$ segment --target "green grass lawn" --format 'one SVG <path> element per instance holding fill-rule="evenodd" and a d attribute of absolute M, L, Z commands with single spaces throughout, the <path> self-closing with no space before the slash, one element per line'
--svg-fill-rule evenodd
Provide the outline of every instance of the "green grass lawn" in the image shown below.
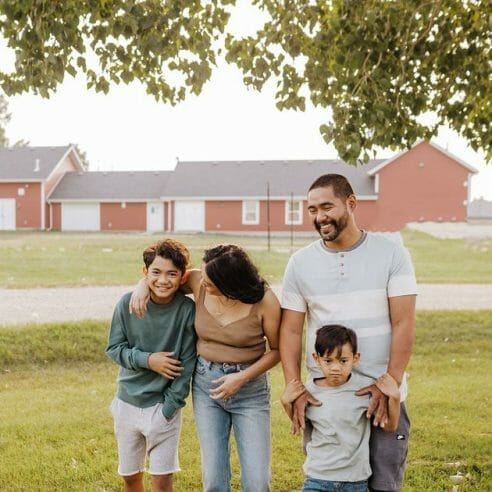
<path fill-rule="evenodd" d="M 116 473 L 116 449 L 108 407 L 115 391 L 116 365 L 107 360 L 103 352 L 107 335 L 107 322 L 83 322 L 77 323 L 35 325 L 0 329 L 0 491 L 100 491 L 121 490 L 121 482 Z M 452 483 L 449 477 L 459 472 L 468 477 L 459 486 L 459 492 L 492 490 L 490 454 L 491 440 L 490 375 L 492 371 L 492 311 L 464 312 L 418 312 L 416 348 L 409 369 L 410 396 L 408 404 L 413 424 L 411 445 L 404 491 L 451 491 Z M 271 371 L 272 385 L 273 491 L 282 492 L 298 490 L 302 481 L 302 455 L 299 438 L 290 434 L 288 420 L 281 410 L 278 400 L 283 386 L 280 366 Z M 180 454 L 182 472 L 176 475 L 176 491 L 201 491 L 199 451 L 190 403 L 185 408 Z M 235 481 L 233 490 L 238 490 L 237 456 L 234 456 Z"/>
<path fill-rule="evenodd" d="M 36 232 L 0 232 L 0 288 L 24 288 L 101 285 L 123 285 L 132 284 L 140 277 L 142 264 L 141 254 L 145 246 L 162 237 L 158 235 L 134 234 L 124 234 Z M 448 240 L 436 239 L 422 232 L 403 230 L 403 238 L 413 257 L 418 281 L 432 283 L 492 283 L 492 239 L 480 240 Z M 207 234 L 174 236 L 189 245 L 195 267 L 199 267 L 203 249 L 222 242 L 232 242 L 240 244 L 250 253 L 261 272 L 270 283 L 280 282 L 288 259 L 292 251 L 312 241 L 315 237 L 296 237 L 292 245 L 289 237 L 275 237 L 271 239 L 271 250 L 267 249 L 267 237 L 249 236 L 223 236 Z"/>

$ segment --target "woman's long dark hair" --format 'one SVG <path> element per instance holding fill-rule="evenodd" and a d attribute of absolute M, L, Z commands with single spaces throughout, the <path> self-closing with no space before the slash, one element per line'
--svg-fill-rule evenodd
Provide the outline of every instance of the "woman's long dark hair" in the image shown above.
<path fill-rule="evenodd" d="M 206 274 L 219 290 L 222 294 L 231 299 L 238 300 L 246 304 L 255 304 L 263 299 L 267 283 L 259 274 L 258 270 L 244 250 L 239 246 L 232 244 L 222 244 L 206 250 L 203 258 Z"/>

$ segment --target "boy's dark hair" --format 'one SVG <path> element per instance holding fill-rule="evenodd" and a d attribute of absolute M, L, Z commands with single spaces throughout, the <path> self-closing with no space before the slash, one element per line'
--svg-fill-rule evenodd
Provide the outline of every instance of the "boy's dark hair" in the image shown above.
<path fill-rule="evenodd" d="M 311 185 L 308 191 L 318 188 L 328 187 L 331 186 L 336 197 L 345 200 L 350 196 L 354 194 L 352 187 L 348 180 L 345 176 L 338 174 L 326 174 L 317 178 Z"/>
<path fill-rule="evenodd" d="M 231 299 L 235 299 L 247 304 L 255 304 L 263 299 L 267 283 L 259 274 L 257 269 L 245 251 L 239 246 L 232 244 L 222 244 L 206 250 L 203 258 L 206 274 L 219 290 L 222 294 Z"/>
<path fill-rule="evenodd" d="M 326 353 L 330 354 L 338 348 L 338 356 L 341 352 L 342 346 L 348 343 L 351 346 L 353 354 L 357 354 L 357 336 L 353 330 L 341 325 L 326 325 L 316 331 L 315 349 L 316 353 L 321 356 L 325 355 Z"/>
<path fill-rule="evenodd" d="M 171 260 L 176 267 L 184 274 L 186 270 L 190 265 L 190 256 L 188 248 L 181 242 L 173 239 L 167 238 L 169 239 L 162 240 L 146 248 L 143 253 L 143 260 L 146 268 L 149 268 L 156 256 L 159 256 Z"/>

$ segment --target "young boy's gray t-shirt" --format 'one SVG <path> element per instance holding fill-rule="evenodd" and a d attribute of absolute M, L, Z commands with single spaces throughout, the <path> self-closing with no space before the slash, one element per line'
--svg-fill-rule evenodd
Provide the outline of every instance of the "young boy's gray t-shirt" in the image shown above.
<path fill-rule="evenodd" d="M 308 406 L 306 416 L 311 422 L 313 427 L 311 440 L 307 444 L 306 449 L 307 457 L 303 467 L 306 476 L 322 480 L 354 482 L 368 479 L 371 474 L 369 456 L 370 420 L 365 417 L 370 395 L 356 396 L 355 391 L 371 383 L 372 379 L 353 373 L 348 381 L 342 385 L 334 387 L 323 387 L 316 385 L 312 379 L 307 380 L 306 388 L 316 398 L 322 402 L 321 407 Z"/>

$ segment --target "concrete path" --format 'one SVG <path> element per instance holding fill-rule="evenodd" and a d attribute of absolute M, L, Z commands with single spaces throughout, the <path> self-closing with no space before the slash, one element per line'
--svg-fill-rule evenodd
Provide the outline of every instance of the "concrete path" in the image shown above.
<path fill-rule="evenodd" d="M 83 319 L 109 319 L 116 303 L 123 293 L 128 292 L 133 287 L 127 286 L 114 286 L 110 287 L 100 287 L 37 289 L 0 289 L 0 326 L 31 323 L 40 323 L 54 321 L 71 321 Z M 443 309 L 449 310 L 468 309 L 476 310 L 485 309 L 492 309 L 492 284 L 420 284 L 416 308 L 422 310 Z M 281 285 L 273 285 L 275 292 L 280 295 Z"/>

